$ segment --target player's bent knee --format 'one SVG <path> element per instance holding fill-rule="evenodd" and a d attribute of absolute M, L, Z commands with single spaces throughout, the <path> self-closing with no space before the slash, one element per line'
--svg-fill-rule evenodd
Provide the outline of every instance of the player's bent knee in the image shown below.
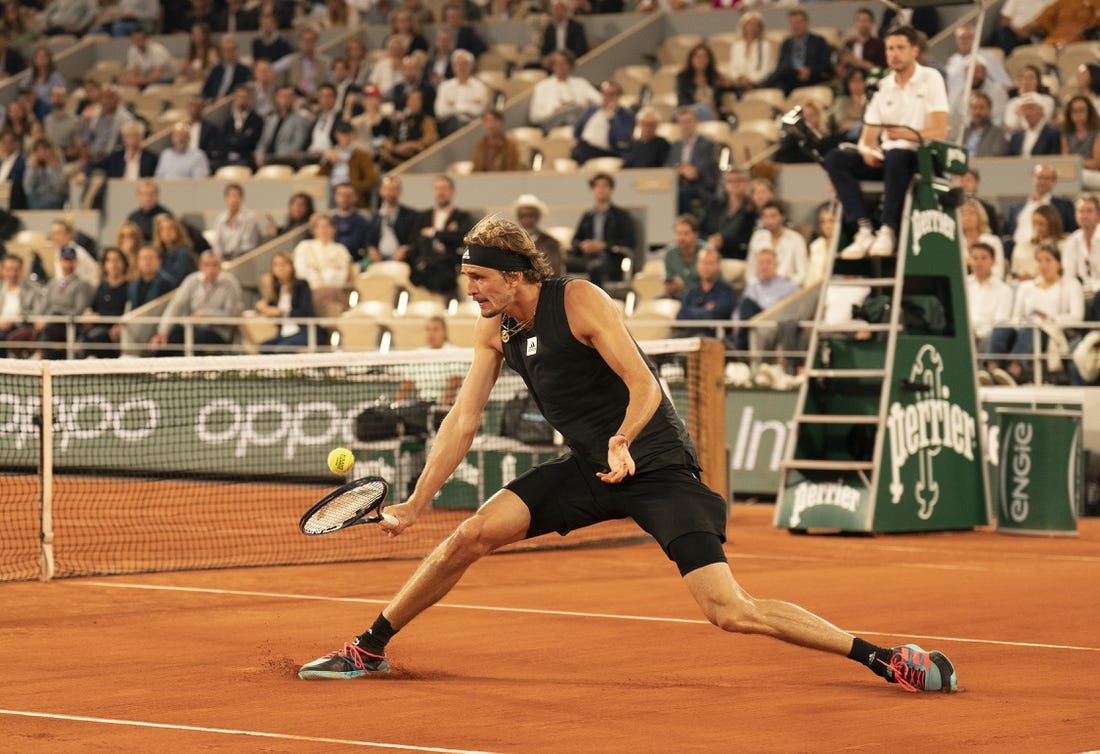
<path fill-rule="evenodd" d="M 669 558 L 676 563 L 682 577 L 699 568 L 716 563 L 723 563 L 727 562 L 720 538 L 715 534 L 708 532 L 693 532 L 679 536 L 668 544 L 667 550 Z"/>

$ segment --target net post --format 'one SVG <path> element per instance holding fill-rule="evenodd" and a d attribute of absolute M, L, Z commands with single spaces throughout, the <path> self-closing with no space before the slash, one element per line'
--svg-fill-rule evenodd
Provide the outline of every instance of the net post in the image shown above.
<path fill-rule="evenodd" d="M 689 431 L 696 445 L 702 470 L 700 476 L 703 483 L 728 500 L 728 469 L 726 447 L 726 389 L 724 373 L 725 347 L 721 340 L 710 338 L 701 338 L 698 351 L 690 352 L 687 356 L 689 383 L 695 386 L 695 390 L 689 390 Z"/>
<path fill-rule="evenodd" d="M 53 542 L 54 538 L 52 505 L 53 497 L 53 428 L 54 424 L 53 409 L 53 389 L 52 376 L 48 362 L 43 362 L 41 366 L 40 381 L 39 440 L 41 508 L 40 531 L 41 542 L 39 579 L 46 582 L 54 577 L 55 569 Z"/>

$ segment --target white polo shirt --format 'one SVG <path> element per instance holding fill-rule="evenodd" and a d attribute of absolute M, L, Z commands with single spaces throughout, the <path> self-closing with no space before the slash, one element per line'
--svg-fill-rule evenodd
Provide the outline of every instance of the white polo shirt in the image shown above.
<path fill-rule="evenodd" d="M 1084 234 L 1084 230 L 1080 228 L 1069 235 L 1064 244 L 1063 251 L 1063 264 L 1066 274 L 1072 274 L 1080 280 L 1087 293 L 1093 293 L 1100 290 L 1100 224 L 1094 230 L 1087 245 Z"/>
<path fill-rule="evenodd" d="M 942 76 L 934 69 L 916 64 L 913 75 L 903 87 L 896 82 L 896 75 L 893 71 L 880 82 L 878 90 L 869 103 L 864 115 L 864 122 L 868 124 L 888 124 L 908 126 L 920 130 L 928 127 L 931 113 L 938 112 L 948 113 L 949 109 L 945 83 Z M 917 150 L 917 140 L 897 139 L 884 139 L 881 146 L 884 151 L 895 149 Z"/>
<path fill-rule="evenodd" d="M 970 324 L 975 335 L 979 338 L 989 338 L 994 326 L 1005 323 L 1011 318 L 1013 303 L 1013 290 L 1008 284 L 992 275 L 984 281 L 979 281 L 971 274 L 966 277 L 966 284 Z"/>
<path fill-rule="evenodd" d="M 750 238 L 747 258 L 746 281 L 750 283 L 756 281 L 756 253 L 763 248 L 772 249 L 775 253 L 778 265 L 777 275 L 802 286 L 806 278 L 808 263 L 808 251 L 805 239 L 801 233 L 788 227 L 784 229 L 778 240 L 773 239 L 770 231 L 762 228 L 754 232 Z"/>

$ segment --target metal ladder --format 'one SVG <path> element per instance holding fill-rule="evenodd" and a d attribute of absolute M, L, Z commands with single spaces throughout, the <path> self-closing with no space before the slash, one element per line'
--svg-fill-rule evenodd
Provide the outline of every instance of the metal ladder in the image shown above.
<path fill-rule="evenodd" d="M 780 464 L 781 477 L 777 500 L 784 500 L 791 471 L 856 473 L 870 491 L 878 488 L 879 470 L 873 459 L 880 458 L 883 448 L 885 423 L 890 397 L 888 376 L 892 374 L 898 334 L 901 330 L 902 292 L 905 273 L 905 253 L 899 253 L 889 258 L 867 258 L 857 261 L 840 260 L 842 266 L 869 273 L 864 277 L 839 276 L 836 271 L 842 232 L 841 207 L 835 209 L 835 228 L 827 259 L 807 348 L 805 377 L 801 385 L 784 456 Z M 806 430 L 824 425 L 868 426 L 876 428 L 872 460 L 800 457 L 800 440 Z M 823 318 L 830 289 L 834 287 L 858 286 L 871 288 L 872 293 L 890 290 L 889 322 L 881 323 L 850 322 L 841 324 L 824 323 Z M 875 380 L 880 380 L 876 413 L 836 413 L 821 411 L 810 405 L 811 392 L 825 381 Z M 829 337 L 859 333 L 884 334 L 882 367 L 870 368 L 836 368 L 831 365 Z M 893 266 L 893 275 L 876 274 L 877 268 Z M 899 242 L 904 239 L 906 230 L 902 228 L 898 234 Z M 902 217 L 909 217 L 909 200 Z M 778 526 L 779 508 L 777 504 L 776 521 Z"/>

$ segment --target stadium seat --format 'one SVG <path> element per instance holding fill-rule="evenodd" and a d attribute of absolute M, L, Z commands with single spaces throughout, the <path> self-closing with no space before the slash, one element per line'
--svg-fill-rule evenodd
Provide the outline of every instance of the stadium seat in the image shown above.
<path fill-rule="evenodd" d="M 657 51 L 657 60 L 662 64 L 683 66 L 689 51 L 696 45 L 704 41 L 703 36 L 696 34 L 677 34 L 666 38 Z"/>
<path fill-rule="evenodd" d="M 629 326 L 634 337 L 639 340 L 650 340 L 667 338 L 670 334 L 670 326 L 666 324 L 659 324 L 660 319 L 669 322 L 674 321 L 680 308 L 680 303 L 679 299 L 661 298 L 655 298 L 640 301 L 634 309 Z M 640 321 L 652 320 L 654 324 L 640 324 Z"/>
<path fill-rule="evenodd" d="M 546 234 L 556 239 L 562 245 L 563 249 L 567 249 L 571 247 L 573 237 L 575 233 L 575 228 L 568 226 L 550 226 L 542 229 Z"/>
<path fill-rule="evenodd" d="M 259 180 L 288 180 L 294 178 L 294 169 L 287 165 L 264 165 L 257 169 L 256 173 L 252 177 Z"/>
<path fill-rule="evenodd" d="M 738 120 L 738 122 L 771 118 L 775 117 L 776 109 L 771 103 L 761 100 L 754 100 L 744 99 L 733 104 L 731 110 Z"/>
<path fill-rule="evenodd" d="M 755 132 L 763 135 L 769 143 L 773 143 L 778 140 L 780 125 L 775 119 L 759 119 L 740 122 L 738 126 L 738 132 Z"/>
<path fill-rule="evenodd" d="M 240 182 L 249 180 L 252 176 L 252 170 L 246 166 L 238 165 L 225 165 L 216 170 L 213 177 L 220 180 Z"/>
<path fill-rule="evenodd" d="M 578 172 L 580 167 L 576 161 L 570 158 L 556 158 L 550 163 L 552 172 L 560 174 L 569 174 Z"/>
<path fill-rule="evenodd" d="M 831 87 L 823 85 L 808 86 L 799 87 L 793 90 L 787 99 L 786 106 L 787 109 L 803 104 L 808 101 L 813 100 L 818 102 L 826 108 L 831 108 L 834 100 L 834 92 Z"/>
<path fill-rule="evenodd" d="M 383 329 L 389 318 L 391 309 L 381 302 L 372 301 L 362 303 L 343 314 L 337 328 L 340 335 L 340 347 L 346 351 L 377 350 Z"/>
<path fill-rule="evenodd" d="M 651 77 L 647 84 L 648 89 L 653 97 L 670 94 L 676 96 L 676 76 L 674 72 L 660 71 L 656 71 Z"/>
<path fill-rule="evenodd" d="M 663 137 L 671 144 L 680 140 L 681 136 L 679 125 L 675 123 L 660 123 L 657 128 L 657 134 Z"/>
<path fill-rule="evenodd" d="M 727 122 L 719 120 L 703 121 L 699 123 L 697 129 L 698 133 L 717 143 L 724 143 L 728 141 L 730 134 L 730 127 Z"/>
<path fill-rule="evenodd" d="M 722 259 L 720 263 L 722 277 L 732 286 L 736 288 L 743 288 L 745 284 L 745 275 L 747 268 L 747 264 L 745 260 L 737 259 Z"/>
<path fill-rule="evenodd" d="M 446 171 L 447 173 L 460 176 L 471 175 L 474 171 L 474 163 L 470 160 L 461 160 L 450 163 Z"/>
<path fill-rule="evenodd" d="M 631 281 L 631 289 L 635 295 L 635 304 L 657 298 L 662 295 L 664 282 L 663 275 L 663 264 L 662 270 L 657 273 L 644 271 L 637 274 Z"/>
<path fill-rule="evenodd" d="M 295 176 L 299 178 L 315 177 L 320 173 L 320 164 L 308 164 L 300 167 Z"/>
<path fill-rule="evenodd" d="M 728 142 L 731 152 L 731 160 L 734 165 L 744 165 L 768 148 L 768 140 L 763 134 L 750 130 L 744 131 L 738 130 L 731 134 Z"/>
<path fill-rule="evenodd" d="M 618 173 L 622 168 L 623 162 L 622 158 L 609 156 L 607 157 L 599 157 L 590 159 L 581 166 L 582 172 L 589 174 L 603 173 L 614 174 Z"/>
<path fill-rule="evenodd" d="M 1042 72 L 1046 72 L 1048 68 L 1056 65 L 1057 59 L 1057 51 L 1052 45 L 1040 44 L 1030 44 L 1016 47 L 1005 61 L 1005 68 L 1011 78 L 1015 80 L 1023 68 L 1028 65 L 1034 65 Z"/>
<path fill-rule="evenodd" d="M 638 95 L 653 73 L 649 65 L 627 65 L 617 68 L 611 78 L 622 87 L 624 95 Z"/>
<path fill-rule="evenodd" d="M 774 88 L 760 88 L 747 90 L 743 95 L 742 102 L 764 102 L 770 105 L 776 111 L 781 111 L 785 107 L 786 101 L 786 96 L 782 89 Z"/>

